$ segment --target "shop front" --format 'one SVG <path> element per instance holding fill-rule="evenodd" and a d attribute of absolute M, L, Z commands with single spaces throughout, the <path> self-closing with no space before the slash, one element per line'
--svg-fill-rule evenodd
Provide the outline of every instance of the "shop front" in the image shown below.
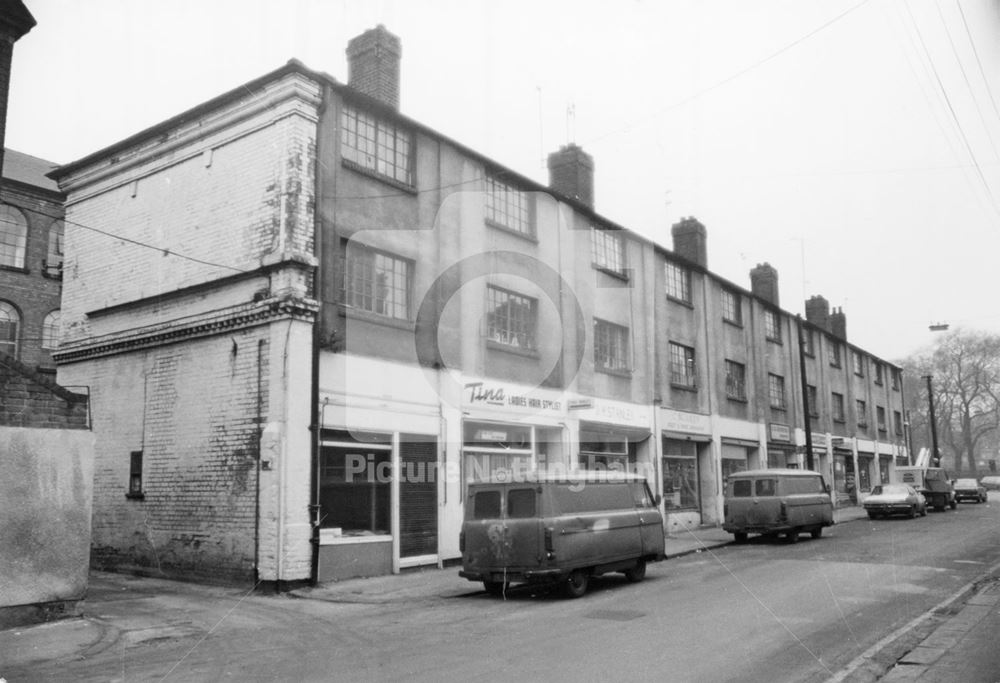
<path fill-rule="evenodd" d="M 767 458 L 769 467 L 774 468 L 782 468 L 797 469 L 801 468 L 800 455 L 792 440 L 792 429 L 787 425 L 773 422 L 768 424 Z"/>
<path fill-rule="evenodd" d="M 855 471 L 853 451 L 835 446 L 833 450 L 834 484 L 834 491 L 836 495 L 835 504 L 840 507 L 852 505 L 857 503 L 857 484 Z"/>
<path fill-rule="evenodd" d="M 659 417 L 661 460 L 661 474 L 660 489 L 667 533 L 697 526 L 704 523 L 718 523 L 717 503 L 721 497 L 721 486 L 712 447 L 711 421 L 709 416 L 664 408 L 660 408 Z"/>

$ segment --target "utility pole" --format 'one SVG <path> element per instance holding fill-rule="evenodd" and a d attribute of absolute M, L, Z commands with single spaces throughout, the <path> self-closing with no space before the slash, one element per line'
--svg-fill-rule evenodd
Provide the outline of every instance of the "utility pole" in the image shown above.
<path fill-rule="evenodd" d="M 935 413 L 933 397 L 932 382 L 932 375 L 926 375 L 922 377 L 926 380 L 927 386 L 929 410 L 929 416 L 932 447 L 931 457 L 933 466 L 940 466 L 940 456 L 938 448 L 938 444 Z"/>
<path fill-rule="evenodd" d="M 807 470 L 814 470 L 810 409 L 808 393 L 808 385 L 806 373 L 804 342 L 802 326 L 802 320 L 800 315 L 796 315 L 799 352 L 799 358 L 803 415 L 804 419 L 806 466 Z"/>

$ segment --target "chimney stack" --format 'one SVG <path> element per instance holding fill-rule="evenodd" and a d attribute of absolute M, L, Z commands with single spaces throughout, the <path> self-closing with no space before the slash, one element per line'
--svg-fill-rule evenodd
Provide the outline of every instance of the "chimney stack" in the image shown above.
<path fill-rule="evenodd" d="M 805 303 L 805 312 L 807 321 L 826 331 L 830 332 L 830 312 L 829 303 L 823 296 L 815 295 L 809 298 Z"/>
<path fill-rule="evenodd" d="M 846 341 L 847 337 L 846 332 L 846 318 L 841 306 L 841 308 L 835 308 L 830 316 L 830 332 L 835 336 Z"/>
<path fill-rule="evenodd" d="M 775 306 L 779 306 L 778 283 L 778 273 L 768 262 L 758 265 L 750 271 L 751 285 L 751 291 L 753 294 Z"/>
<path fill-rule="evenodd" d="M 594 208 L 594 164 L 593 157 L 576 144 L 571 143 L 561 147 L 558 151 L 551 153 L 548 157 L 549 179 L 549 185 L 551 189 L 563 195 L 576 199 L 590 208 Z"/>
<path fill-rule="evenodd" d="M 399 38 L 387 30 L 384 25 L 380 24 L 376 28 L 368 30 L 348 42 L 347 52 L 349 70 L 348 85 L 367 95 L 399 110 L 401 42 Z"/>
<path fill-rule="evenodd" d="M 705 226 L 693 217 L 684 218 L 678 223 L 672 226 L 673 251 L 686 259 L 707 269 L 707 232 Z"/>

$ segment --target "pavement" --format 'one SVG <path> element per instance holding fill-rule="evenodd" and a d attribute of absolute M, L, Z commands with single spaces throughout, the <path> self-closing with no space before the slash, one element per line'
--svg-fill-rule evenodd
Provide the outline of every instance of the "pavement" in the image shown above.
<path fill-rule="evenodd" d="M 173 636 L 171 629 L 181 628 L 193 611 L 215 600 L 245 594 L 245 589 L 197 584 L 94 571 L 81 617 L 0 631 L 0 683 L 6 683 L 4 673 L 30 670 L 32 663 L 65 658 L 83 657 L 99 648 L 102 641 L 125 634 L 130 642 Z M 832 680 L 932 681 L 1000 681 L 1000 653 L 996 634 L 1000 632 L 1000 564 L 978 581 L 903 628 L 923 638 L 899 657 L 882 676 L 863 674 L 887 647 L 890 639 L 902 638 L 901 632 L 884 638 Z M 469 593 L 472 584 L 458 578 L 456 567 L 411 569 L 395 575 L 341 581 L 290 591 L 289 598 L 340 603 L 379 604 L 452 597 Z M 717 526 L 674 530 L 665 537 L 665 551 L 668 559 L 711 550 L 732 543 L 734 538 Z M 158 609 L 139 614 L 130 612 L 122 594 L 130 591 L 167 596 Z M 836 509 L 835 522 L 839 524 L 867 518 L 862 508 Z"/>

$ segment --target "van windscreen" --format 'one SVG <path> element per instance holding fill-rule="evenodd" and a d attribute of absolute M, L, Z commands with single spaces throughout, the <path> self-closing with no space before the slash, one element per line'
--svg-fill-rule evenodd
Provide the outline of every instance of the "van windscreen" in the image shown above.
<path fill-rule="evenodd" d="M 530 518 L 535 516 L 536 512 L 536 497 L 534 489 L 513 489 L 508 492 L 507 503 L 507 514 L 508 518 Z"/>
<path fill-rule="evenodd" d="M 775 495 L 776 483 L 775 479 L 758 479 L 755 483 L 755 488 L 756 496 L 761 497 L 770 497 Z"/>
<path fill-rule="evenodd" d="M 741 479 L 733 481 L 732 497 L 752 497 L 752 481 L 748 479 Z"/>
<path fill-rule="evenodd" d="M 500 510 L 501 497 L 499 491 L 479 491 L 475 494 L 473 511 L 475 519 L 495 519 L 501 517 Z"/>

